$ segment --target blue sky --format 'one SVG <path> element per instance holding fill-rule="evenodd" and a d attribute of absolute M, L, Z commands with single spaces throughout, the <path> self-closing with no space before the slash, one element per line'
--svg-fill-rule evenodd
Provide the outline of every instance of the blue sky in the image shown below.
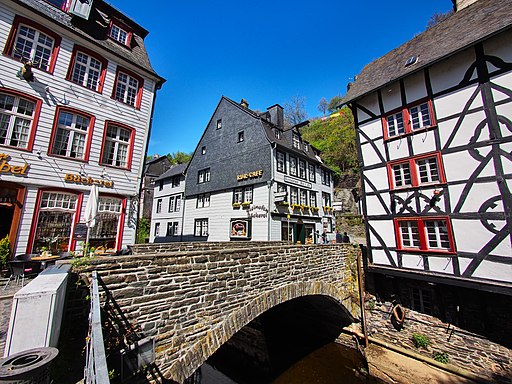
<path fill-rule="evenodd" d="M 178 151 L 193 152 L 222 95 L 239 102 L 243 97 L 247 100 L 251 109 L 263 110 L 277 103 L 283 105 L 295 96 L 304 96 L 309 117 L 320 116 L 317 106 L 322 97 L 328 99 L 345 93 L 347 84 L 364 66 L 423 31 L 431 15 L 437 12 L 446 12 L 452 8 L 451 0 L 366 0 L 352 1 L 330 0 L 308 1 L 301 0 L 219 1 L 198 0 L 194 1 L 156 0 L 146 3 L 133 0 L 108 0 L 112 4 L 149 31 L 145 41 L 151 62 L 158 74 L 168 80 L 158 92 L 148 154 L 166 154 Z"/>

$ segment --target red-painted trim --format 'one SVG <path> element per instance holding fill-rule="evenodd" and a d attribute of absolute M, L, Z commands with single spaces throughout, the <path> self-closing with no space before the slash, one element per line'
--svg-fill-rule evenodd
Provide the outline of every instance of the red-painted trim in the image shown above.
<path fill-rule="evenodd" d="M 142 97 L 143 93 L 144 79 L 137 74 L 129 70 L 122 67 L 118 66 L 116 70 L 116 75 L 111 97 L 113 99 L 129 106 L 133 108 L 140 109 L 141 105 Z M 118 77 L 120 72 L 124 73 L 134 78 L 138 81 L 138 85 L 139 85 L 135 102 L 135 105 L 133 106 L 122 101 L 115 99 L 115 96 L 117 87 Z"/>
<path fill-rule="evenodd" d="M 66 77 L 66 81 L 67 80 L 84 88 L 102 94 L 103 90 L 108 63 L 108 60 L 99 55 L 95 52 L 85 47 L 78 45 L 74 45 L 73 51 L 68 70 Z M 77 52 L 82 52 L 100 61 L 102 66 L 99 81 L 99 85 L 96 89 L 92 89 L 87 87 L 82 84 L 74 82 L 72 79 L 73 72 L 76 60 Z"/>
<path fill-rule="evenodd" d="M 88 162 L 89 158 L 94 127 L 95 121 L 95 116 L 89 114 L 77 109 L 60 106 L 57 106 L 55 116 L 53 123 L 52 131 L 48 148 L 47 152 L 48 156 L 68 159 L 70 160 L 82 162 Z M 90 119 L 87 135 L 87 140 L 86 145 L 84 151 L 84 158 L 82 159 L 69 157 L 56 154 L 53 154 L 52 151 L 58 123 L 60 111 L 63 111 L 84 116 Z"/>
<path fill-rule="evenodd" d="M 102 144 L 102 148 L 100 153 L 99 164 L 108 167 L 118 169 L 125 169 L 130 171 L 132 163 L 134 146 L 135 136 L 136 130 L 133 128 L 121 123 L 115 121 L 107 120 L 104 127 Z M 106 133 L 109 125 L 113 125 L 118 126 L 122 128 L 130 130 L 130 137 L 128 154 L 126 167 L 119 167 L 114 165 L 103 163 L 103 158 L 105 147 L 106 137 Z"/>
<path fill-rule="evenodd" d="M 132 29 L 124 23 L 121 22 L 117 20 L 112 20 L 109 27 L 108 34 L 107 36 L 112 40 L 118 44 L 119 44 L 125 47 L 131 48 L 131 43 L 133 35 Z M 113 25 L 114 25 L 128 33 L 126 43 L 123 43 L 115 39 L 111 36 L 111 30 Z"/>
<path fill-rule="evenodd" d="M 416 252 L 424 252 L 444 254 L 456 254 L 455 249 L 453 231 L 449 216 L 425 216 L 423 217 L 407 217 L 393 218 L 394 222 L 396 242 L 398 251 L 404 251 L 413 253 Z M 441 220 L 445 222 L 448 233 L 450 248 L 449 250 L 435 249 L 430 249 L 428 246 L 428 241 L 425 229 L 425 221 L 441 221 Z M 420 240 L 420 248 L 407 248 L 403 246 L 403 244 L 399 222 L 402 221 L 416 221 L 418 224 L 418 229 Z"/>
<path fill-rule="evenodd" d="M 432 100 L 428 98 L 423 98 L 407 104 L 403 106 L 390 111 L 381 117 L 383 133 L 384 141 L 385 141 L 399 137 L 414 134 L 437 126 L 437 120 L 436 120 L 434 108 Z M 431 125 L 427 127 L 425 127 L 415 130 L 413 130 L 411 125 L 409 109 L 415 106 L 418 106 L 424 103 L 427 103 L 430 115 Z M 402 111 L 402 115 L 404 123 L 405 133 L 392 136 L 390 137 L 387 122 L 387 117 L 398 113 Z"/>
<path fill-rule="evenodd" d="M 58 7 L 54 4 L 49 1 L 45 0 L 48 3 L 58 9 L 60 9 L 65 12 L 67 12 L 69 8 L 70 2 L 68 1 L 63 1 L 63 3 L 61 7 L 60 8 Z"/>
<path fill-rule="evenodd" d="M 42 104 L 41 100 L 32 96 L 18 91 L 0 87 L 0 93 L 5 93 L 13 95 L 19 97 L 27 99 L 35 103 L 34 116 L 33 118 L 28 141 L 26 148 L 15 147 L 3 144 L 0 144 L 2 146 L 19 150 L 27 151 L 32 152 L 35 139 L 35 135 L 41 110 Z"/>
<path fill-rule="evenodd" d="M 61 41 L 61 37 L 53 31 L 42 25 L 38 24 L 31 20 L 21 16 L 16 15 L 13 22 L 11 30 L 4 49 L 3 53 L 13 58 L 12 54 L 16 35 L 20 24 L 23 24 L 38 30 L 50 36 L 54 39 L 54 45 L 50 61 L 49 69 L 47 71 L 36 67 L 34 67 L 35 70 L 39 70 L 53 74 L 55 67 L 59 49 Z"/>
<path fill-rule="evenodd" d="M 123 198 L 122 199 L 122 207 L 121 214 L 119 219 L 119 223 L 118 232 L 116 243 L 116 247 L 118 251 L 121 249 L 122 245 L 122 241 L 124 233 L 124 226 L 126 215 L 127 198 L 125 197 Z"/>
<path fill-rule="evenodd" d="M 72 190 L 60 188 L 43 188 L 38 190 L 37 195 L 35 207 L 32 219 L 32 223 L 29 235 L 27 244 L 26 253 L 32 253 L 32 251 L 34 244 L 35 233 L 37 229 L 38 220 L 40 211 L 40 206 L 43 192 L 60 192 L 77 195 L 77 199 L 76 203 L 75 214 L 73 225 L 70 232 L 70 251 L 75 251 L 76 241 L 74 238 L 74 233 L 76 225 L 79 221 L 81 213 L 81 209 L 83 197 L 83 192 Z"/>
<path fill-rule="evenodd" d="M 388 162 L 387 164 L 388 182 L 391 190 L 407 188 L 424 186 L 446 184 L 446 178 L 443 164 L 441 152 L 437 151 L 401 159 Z M 422 159 L 431 158 L 436 157 L 437 161 L 439 177 L 439 181 L 424 184 L 420 183 L 419 176 L 417 172 L 416 162 Z M 404 163 L 409 163 L 410 170 L 411 176 L 412 186 L 400 187 L 396 187 L 394 183 L 394 173 L 392 167 L 398 164 L 402 164 Z"/>

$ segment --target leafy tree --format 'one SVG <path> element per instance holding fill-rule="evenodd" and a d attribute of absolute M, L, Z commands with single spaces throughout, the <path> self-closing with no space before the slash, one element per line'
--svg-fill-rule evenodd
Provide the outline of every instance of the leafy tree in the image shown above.
<path fill-rule="evenodd" d="M 341 114 L 324 120 L 320 119 L 311 122 L 309 126 L 303 127 L 301 130 L 302 137 L 309 142 L 315 147 L 321 151 L 321 157 L 326 164 L 338 174 L 357 171 L 358 167 L 358 162 L 355 130 L 353 117 L 351 111 L 346 107 L 340 110 Z"/>
<path fill-rule="evenodd" d="M 175 165 L 178 164 L 183 164 L 189 162 L 191 158 L 192 154 L 190 153 L 185 153 L 181 151 L 177 151 L 177 152 L 167 154 L 168 159 L 170 160 L 171 164 Z"/>
<path fill-rule="evenodd" d="M 143 217 L 141 217 L 138 221 L 136 240 L 136 243 L 140 244 L 146 242 L 146 239 L 148 239 L 150 234 L 150 222 L 147 218 Z"/>
<path fill-rule="evenodd" d="M 317 109 L 325 116 L 327 111 L 329 110 L 329 103 L 325 97 L 323 97 L 319 102 Z"/>
<path fill-rule="evenodd" d="M 303 96 L 293 96 L 290 102 L 284 103 L 284 108 L 285 120 L 292 126 L 300 123 L 306 120 L 308 116 L 305 108 L 306 98 Z"/>
<path fill-rule="evenodd" d="M 10 241 L 8 236 L 6 236 L 6 237 L 0 240 L 0 268 L 4 268 L 7 266 L 7 262 L 10 260 L 11 254 Z"/>
<path fill-rule="evenodd" d="M 342 99 L 342 97 L 338 95 L 336 95 L 329 101 L 328 106 L 328 111 L 332 113 L 333 112 L 337 109 L 338 106 Z"/>

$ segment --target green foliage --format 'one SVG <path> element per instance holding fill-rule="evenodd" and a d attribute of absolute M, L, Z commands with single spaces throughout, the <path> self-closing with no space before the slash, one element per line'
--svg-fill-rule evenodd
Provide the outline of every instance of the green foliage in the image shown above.
<path fill-rule="evenodd" d="M 448 364 L 449 362 L 449 357 L 448 353 L 444 352 L 434 352 L 433 355 L 433 359 L 438 362 L 445 364 Z"/>
<path fill-rule="evenodd" d="M 167 154 L 167 156 L 172 165 L 181 164 L 183 164 L 189 162 L 191 158 L 192 154 L 189 154 L 179 151 L 176 152 Z"/>
<path fill-rule="evenodd" d="M 413 333 L 412 338 L 412 340 L 416 348 L 426 348 L 430 345 L 430 341 L 428 337 L 422 334 L 417 333 Z"/>
<path fill-rule="evenodd" d="M 328 106 L 328 111 L 332 113 L 332 112 L 336 111 L 337 108 L 343 97 L 336 95 L 329 101 Z"/>
<path fill-rule="evenodd" d="M 7 265 L 7 261 L 9 261 L 11 254 L 10 242 L 8 236 L 7 236 L 0 240 L 0 268 L 4 269 Z"/>
<path fill-rule="evenodd" d="M 137 244 L 145 243 L 147 238 L 149 238 L 150 232 L 150 221 L 146 218 L 143 217 L 138 220 L 137 232 L 136 241 Z"/>
<path fill-rule="evenodd" d="M 351 171 L 357 171 L 358 167 L 358 162 L 355 130 L 353 117 L 351 111 L 347 108 L 342 108 L 338 116 L 332 116 L 324 120 L 320 119 L 314 121 L 308 126 L 302 128 L 301 133 L 304 139 L 321 151 L 321 156 L 325 163 L 338 174 L 345 173 Z"/>

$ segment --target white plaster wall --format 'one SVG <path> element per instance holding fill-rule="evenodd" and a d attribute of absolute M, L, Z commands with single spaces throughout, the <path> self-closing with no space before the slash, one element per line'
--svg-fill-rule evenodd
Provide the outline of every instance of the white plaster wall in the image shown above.
<path fill-rule="evenodd" d="M 374 147 L 368 144 L 366 144 L 361 146 L 361 150 L 364 166 L 368 166 L 382 163 L 382 161 L 379 157 Z M 381 155 L 385 160 L 383 145 L 383 141 L 384 140 L 380 139 L 375 141 L 375 145 L 377 150 L 381 151 Z"/>
<path fill-rule="evenodd" d="M 429 71 L 432 87 L 434 94 L 441 91 L 455 86 L 460 83 L 463 79 L 466 71 L 476 59 L 473 49 L 468 49 L 436 64 L 431 67 Z M 472 79 L 476 77 L 476 69 L 473 74 Z"/>
<path fill-rule="evenodd" d="M 453 274 L 453 268 L 452 257 L 448 256 L 446 257 L 429 257 L 428 261 L 429 263 L 429 269 L 434 272 L 442 273 Z"/>
<path fill-rule="evenodd" d="M 384 113 L 394 110 L 402 106 L 400 88 L 400 82 L 396 82 L 382 90 L 382 97 L 384 109 Z"/>
<path fill-rule="evenodd" d="M 484 50 L 485 54 L 498 57 L 508 63 L 512 62 L 512 51 L 510 48 L 510 41 L 512 41 L 512 31 L 509 30 L 505 32 L 491 38 L 484 43 Z M 489 72 L 495 71 L 497 68 L 493 66 L 489 61 L 487 64 Z"/>
<path fill-rule="evenodd" d="M 465 146 L 469 144 L 470 140 L 474 135 L 477 127 L 481 122 L 485 120 L 485 115 L 483 111 L 478 111 L 478 112 L 467 114 L 464 118 L 460 127 L 450 145 L 451 148 L 456 147 Z M 445 147 L 447 142 L 456 126 L 459 119 L 458 117 L 443 122 L 439 124 L 439 130 L 441 146 Z M 483 128 L 478 137 L 478 142 L 489 140 L 489 132 L 487 127 Z"/>
<path fill-rule="evenodd" d="M 424 73 L 420 72 L 415 74 L 404 79 L 404 83 L 407 103 L 408 104 L 421 99 L 427 97 L 427 92 L 425 84 Z"/>
<path fill-rule="evenodd" d="M 509 102 L 509 103 L 498 106 L 496 108 L 498 115 L 507 119 L 512 122 L 512 102 Z M 506 138 L 512 136 L 512 131 L 511 133 L 512 126 L 508 128 L 507 127 L 504 122 L 500 122 L 500 129 L 502 137 Z"/>
<path fill-rule="evenodd" d="M 368 222 L 371 227 L 376 231 L 383 240 L 384 244 L 380 243 L 370 230 L 370 235 L 371 243 L 372 247 L 379 246 L 396 247 L 396 241 L 393 222 L 392 220 L 373 220 L 369 219 Z"/>
<path fill-rule="evenodd" d="M 363 106 L 371 112 L 376 115 L 380 115 L 377 93 L 373 93 L 358 101 L 358 104 Z M 370 116 L 366 113 L 360 110 L 358 110 L 358 121 L 362 121 L 369 118 Z"/>
<path fill-rule="evenodd" d="M 387 169 L 384 164 L 382 167 L 375 169 L 365 171 L 365 175 L 378 191 L 383 190 L 388 190 L 389 188 L 387 173 Z M 365 179 L 365 190 L 367 193 L 373 191 L 373 190 Z"/>
<path fill-rule="evenodd" d="M 512 89 L 512 72 L 508 72 L 508 73 L 503 74 L 496 77 L 492 78 L 492 83 L 503 87 L 508 89 Z M 498 90 L 494 89 L 492 90 L 493 94 L 493 97 L 495 102 L 501 101 L 510 97 L 506 94 Z"/>
<path fill-rule="evenodd" d="M 386 144 L 388 148 L 389 158 L 391 161 L 408 157 L 410 156 L 408 147 L 407 142 L 407 138 L 401 137 L 400 139 L 387 142 Z"/>
<path fill-rule="evenodd" d="M 477 85 L 473 85 L 466 88 L 438 97 L 434 99 L 434 106 L 436 113 L 437 119 L 440 119 L 461 113 L 468 102 L 477 89 Z M 472 102 L 469 109 L 479 108 L 483 106 L 481 95 L 478 93 Z"/>
<path fill-rule="evenodd" d="M 444 164 L 446 177 L 448 182 L 457 181 L 464 181 L 469 179 L 474 172 L 481 164 L 481 163 L 472 157 L 466 152 L 461 152 L 459 153 L 451 153 L 443 156 L 443 162 Z M 495 174 L 492 158 L 477 177 L 491 176 Z M 481 148 L 481 153 L 485 156 L 489 152 L 489 148 Z"/>
<path fill-rule="evenodd" d="M 387 214 L 382 204 L 379 200 L 377 196 L 373 195 L 369 196 L 368 194 L 366 197 L 367 212 L 371 212 L 372 217 L 374 215 L 382 215 Z M 386 193 L 381 195 L 385 203 L 389 202 L 389 194 Z"/>
<path fill-rule="evenodd" d="M 389 261 L 388 257 L 384 251 L 382 250 L 372 250 L 373 264 L 375 265 L 390 266 L 392 265 Z M 391 256 L 397 266 L 397 257 L 396 252 L 392 251 L 390 251 Z"/>
<path fill-rule="evenodd" d="M 360 126 L 360 130 L 361 130 L 373 141 L 383 137 L 383 134 L 382 123 L 380 119 L 377 119 L 370 122 Z M 362 145 L 363 144 L 369 142 L 366 138 L 361 135 L 359 135 L 359 139 Z"/>
<path fill-rule="evenodd" d="M 411 137 L 412 140 L 413 154 L 416 155 L 432 152 L 436 150 L 435 138 L 435 134 L 433 130 L 429 131 L 426 131 L 415 135 Z"/>
<path fill-rule="evenodd" d="M 500 192 L 496 183 L 492 182 L 486 183 L 474 183 L 465 200 L 465 201 L 461 208 L 461 213 L 477 212 L 485 201 L 494 196 L 500 196 Z M 450 186 L 450 200 L 452 208 L 455 208 L 465 185 L 461 184 L 459 185 L 454 185 Z M 503 212 L 503 207 L 501 207 L 501 212 Z"/>
<path fill-rule="evenodd" d="M 512 282 L 512 265 L 508 265 L 501 263 L 497 263 L 485 260 L 484 259 L 478 267 L 473 274 L 473 277 L 478 278 L 487 278 L 491 275 L 493 280 L 495 280 L 509 283 Z"/>
<path fill-rule="evenodd" d="M 457 243 L 457 250 L 460 252 L 468 252 L 477 253 L 496 235 L 489 231 L 481 224 L 480 220 L 456 219 L 452 219 L 453 232 Z M 491 254 L 509 257 L 512 255 L 512 249 L 510 243 L 510 237 L 507 237 L 492 250 L 487 253 Z M 501 229 L 505 225 L 503 220 L 502 222 L 496 222 L 497 228 Z M 492 274 L 487 277 L 492 278 Z M 457 241 L 457 239 L 462 239 L 461 241 Z M 510 277 L 512 281 L 512 275 Z"/>
<path fill-rule="evenodd" d="M 424 265 L 422 256 L 417 254 L 403 254 L 402 257 L 402 264 L 403 268 L 405 268 L 417 270 L 424 270 Z"/>

